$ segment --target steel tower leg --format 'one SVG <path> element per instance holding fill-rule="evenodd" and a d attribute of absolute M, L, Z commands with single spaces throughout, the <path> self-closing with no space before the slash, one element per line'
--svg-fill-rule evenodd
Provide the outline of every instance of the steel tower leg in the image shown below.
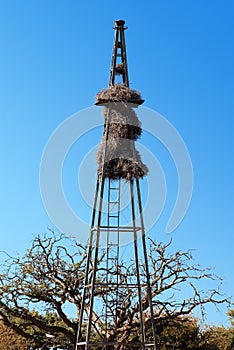
<path fill-rule="evenodd" d="M 141 289 L 140 270 L 139 265 L 138 244 L 138 240 L 136 228 L 136 218 L 135 207 L 134 190 L 133 181 L 134 180 L 130 181 L 131 205 L 132 207 L 132 215 L 134 238 L 134 245 L 135 259 L 136 267 L 137 279 L 138 297 L 140 316 L 140 324 L 142 340 L 143 345 L 143 349 L 145 349 L 146 336 L 145 335 L 145 328 L 143 319 L 143 315 L 142 296 Z"/>
<path fill-rule="evenodd" d="M 152 298 L 152 293 L 150 279 L 150 275 L 149 271 L 148 260 L 146 244 L 145 235 L 145 231 L 143 215 L 143 211 L 141 197 L 140 187 L 139 183 L 139 179 L 140 178 L 136 177 L 137 197 L 138 204 L 139 208 L 139 212 L 141 224 L 142 234 L 142 243 L 143 247 L 144 261 L 146 273 L 147 287 L 148 296 L 148 300 L 150 308 L 151 321 L 152 325 L 153 335 L 155 347 L 156 350 L 156 343 L 157 341 L 156 336 L 157 332 L 156 331 L 156 327 L 154 318 L 154 314 Z"/>

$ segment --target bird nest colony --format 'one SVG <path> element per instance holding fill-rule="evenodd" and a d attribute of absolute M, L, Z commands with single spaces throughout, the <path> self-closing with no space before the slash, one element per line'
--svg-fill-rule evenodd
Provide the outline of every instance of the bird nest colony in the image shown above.
<path fill-rule="evenodd" d="M 98 100 L 101 93 L 101 99 L 110 102 L 115 102 L 109 104 L 109 106 L 104 108 L 104 120 L 105 118 L 103 137 L 97 153 L 98 172 L 100 176 L 104 173 L 104 176 L 114 180 L 122 178 L 130 181 L 137 177 L 142 178 L 147 174 L 148 169 L 142 161 L 139 153 L 135 147 L 135 142 L 142 133 L 141 124 L 134 110 L 130 107 L 133 105 L 125 102 L 133 95 L 136 100 L 136 93 L 139 100 L 140 94 L 124 86 L 118 84 L 102 91 L 96 95 Z"/>

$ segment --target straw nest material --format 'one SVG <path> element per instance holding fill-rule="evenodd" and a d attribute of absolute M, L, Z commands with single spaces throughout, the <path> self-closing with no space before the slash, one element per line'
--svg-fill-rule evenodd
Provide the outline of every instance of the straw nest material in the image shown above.
<path fill-rule="evenodd" d="M 98 172 L 99 176 L 103 175 L 113 180 L 123 178 L 129 181 L 137 177 L 142 178 L 147 174 L 148 169 L 142 161 L 139 153 L 135 147 L 135 141 L 142 134 L 141 124 L 136 114 L 132 108 L 134 105 L 134 101 L 141 100 L 141 96 L 139 92 L 132 90 L 121 84 L 117 84 L 101 91 L 96 96 L 97 102 L 104 104 L 109 107 L 104 108 L 104 120 L 105 118 L 103 137 L 97 153 Z"/>
<path fill-rule="evenodd" d="M 134 141 L 130 140 L 126 142 L 126 140 L 122 139 L 109 138 L 107 144 L 105 144 L 105 136 L 104 134 L 102 142 L 99 147 L 97 154 L 97 160 L 99 167 L 97 172 L 101 175 L 104 170 L 104 176 L 114 180 L 118 179 L 123 178 L 127 180 L 132 180 L 137 177 L 142 178 L 148 173 L 148 169 L 145 164 L 141 161 L 140 153 L 135 149 Z M 104 162 L 104 155 L 106 160 L 104 164 Z"/>
<path fill-rule="evenodd" d="M 96 102 L 102 104 L 108 103 L 111 102 L 118 102 L 122 101 L 127 102 L 132 102 L 136 101 L 141 100 L 141 95 L 138 91 L 134 90 L 131 89 L 122 84 L 116 84 L 100 91 L 96 96 Z"/>
<path fill-rule="evenodd" d="M 112 137 L 119 138 L 126 138 L 135 140 L 142 134 L 141 124 L 136 114 L 132 109 L 125 105 L 121 106 L 121 102 L 116 108 L 105 108 L 104 111 L 105 122 L 104 129 L 104 134 L 106 131 L 106 127 L 108 123 L 108 132 Z"/>

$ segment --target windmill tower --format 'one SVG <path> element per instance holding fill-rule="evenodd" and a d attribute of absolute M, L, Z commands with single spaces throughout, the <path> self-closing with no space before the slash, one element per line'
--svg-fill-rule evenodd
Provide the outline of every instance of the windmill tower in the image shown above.
<path fill-rule="evenodd" d="M 133 109 L 144 102 L 141 98 L 140 93 L 129 88 L 129 84 L 125 38 L 125 20 L 116 20 L 114 28 L 115 32 L 109 86 L 97 94 L 95 104 L 104 106 L 104 130 L 102 140 L 97 155 L 98 170 L 89 241 L 86 269 L 77 336 L 76 349 L 116 349 L 120 350 L 129 349 L 156 349 L 156 330 L 153 315 L 152 295 L 146 245 L 140 185 L 139 180 L 145 176 L 148 170 L 135 147 L 135 141 L 141 134 L 141 125 Z M 132 252 L 126 261 L 121 261 L 121 255 L 126 237 L 129 241 L 128 247 Z M 127 206 L 123 206 L 123 190 L 127 187 L 129 194 Z M 134 317 L 127 313 L 131 303 L 134 303 L 135 312 Z M 128 264 L 134 264 L 134 273 L 129 273 Z M 130 213 L 126 221 L 126 212 Z M 144 278 L 142 273 L 144 269 Z"/>

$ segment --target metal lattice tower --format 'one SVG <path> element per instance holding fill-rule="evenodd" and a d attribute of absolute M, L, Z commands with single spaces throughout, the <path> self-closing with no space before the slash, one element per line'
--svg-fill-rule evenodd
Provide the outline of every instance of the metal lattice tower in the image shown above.
<path fill-rule="evenodd" d="M 134 90 L 130 90 L 129 85 L 125 37 L 125 21 L 117 20 L 114 28 L 115 32 L 109 86 L 104 93 L 98 96 L 96 104 L 105 106 L 105 119 L 102 143 L 99 150 L 99 165 L 92 216 L 85 277 L 77 335 L 76 350 L 83 349 L 116 349 L 120 350 L 129 349 L 156 349 L 156 331 L 153 313 L 153 306 L 145 234 L 140 185 L 139 181 L 147 172 L 147 167 L 141 162 L 140 157 L 135 147 L 135 141 L 141 132 L 140 124 L 133 109 L 144 102 Z M 137 310 L 137 318 L 131 320 L 128 315 L 128 307 L 130 307 L 130 298 Z M 129 238 L 127 261 L 121 261 L 122 253 L 126 248 L 123 244 L 125 237 Z M 128 191 L 128 206 L 123 205 L 123 191 L 126 187 Z M 125 320 L 132 328 L 132 334 L 125 337 Z M 134 274 L 129 274 L 128 265 L 134 264 Z M 121 83 L 116 83 L 117 78 L 121 79 Z M 144 279 L 141 273 L 144 269 Z M 126 213 L 128 213 L 128 217 L 126 221 Z"/>

